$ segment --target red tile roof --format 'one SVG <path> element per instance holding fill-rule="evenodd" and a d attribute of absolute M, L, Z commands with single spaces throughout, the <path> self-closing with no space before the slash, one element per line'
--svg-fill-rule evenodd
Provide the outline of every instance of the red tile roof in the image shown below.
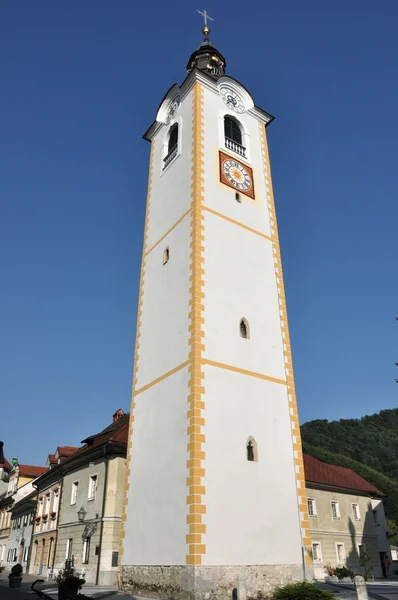
<path fill-rule="evenodd" d="M 59 457 L 68 457 L 78 450 L 78 448 L 76 447 L 68 446 L 64 446 L 62 447 L 58 447 L 57 450 Z"/>
<path fill-rule="evenodd" d="M 48 463 L 51 464 L 58 464 L 58 460 L 55 456 L 54 454 L 49 454 L 48 457 Z"/>
<path fill-rule="evenodd" d="M 379 496 L 385 495 L 374 486 L 352 470 L 348 468 L 333 465 L 322 462 L 309 455 L 304 454 L 304 466 L 306 482 L 316 483 L 358 491 L 365 492 Z"/>
<path fill-rule="evenodd" d="M 38 477 L 44 473 L 48 471 L 47 467 L 43 467 L 27 465 L 22 465 L 20 464 L 18 465 L 19 469 L 19 474 L 23 476 L 31 477 L 35 478 Z"/>
<path fill-rule="evenodd" d="M 88 437 L 81 442 L 85 445 L 81 447 L 72 455 L 63 462 L 68 462 L 76 457 L 78 457 L 91 450 L 108 442 L 115 442 L 127 446 L 129 423 L 129 414 L 124 414 L 115 421 L 110 424 L 110 425 L 100 432 Z"/>

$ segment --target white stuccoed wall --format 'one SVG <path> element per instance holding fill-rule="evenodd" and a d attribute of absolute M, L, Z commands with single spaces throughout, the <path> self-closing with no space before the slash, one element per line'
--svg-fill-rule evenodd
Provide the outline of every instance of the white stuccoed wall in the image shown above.
<path fill-rule="evenodd" d="M 301 564 L 302 558 L 289 408 L 286 386 L 247 375 L 208 366 L 205 371 L 206 409 L 205 413 L 206 493 L 207 517 L 206 552 L 202 564 L 214 565 L 219 564 Z M 209 212 L 205 212 L 205 358 L 282 380 L 286 378 L 272 242 Z M 214 126 L 215 120 L 223 118 L 227 111 L 220 97 L 210 90 L 204 89 L 204 106 L 205 206 L 266 235 L 270 233 L 258 120 L 248 114 L 234 115 L 243 125 L 249 140 L 248 150 L 254 175 L 255 201 L 241 194 L 242 204 L 235 201 L 235 190 L 220 183 L 218 155 L 219 148 L 234 158 L 233 153 L 223 149 L 224 138 L 222 128 Z M 246 441 L 252 435 L 258 443 L 259 461 L 250 463 L 246 458 Z M 243 316 L 249 321 L 250 341 L 240 338 L 239 323 Z M 283 532 L 288 532 L 289 544 Z"/>
<path fill-rule="evenodd" d="M 130 487 L 128 499 L 128 518 L 125 526 L 126 538 L 124 545 L 123 565 L 185 565 L 186 539 L 187 416 L 188 369 L 185 368 L 136 396 Z M 188 360 L 189 318 L 190 235 L 191 217 L 189 213 L 147 256 L 142 311 L 140 345 L 136 388 L 139 389 Z M 183 100 L 176 119 L 181 129 L 180 154 L 169 168 L 163 172 L 163 146 L 170 126 L 163 126 L 155 138 L 150 216 L 148 226 L 148 246 L 149 250 L 189 209 L 191 204 L 192 91 Z M 171 260 L 163 267 L 163 251 L 168 246 Z"/>
<path fill-rule="evenodd" d="M 256 377 L 205 365 L 205 421 L 204 502 L 206 506 L 203 565 L 301 565 L 302 555 L 287 386 Z M 187 452 L 188 369 L 184 368 L 136 396 L 123 561 L 123 565 L 185 565 L 187 552 Z M 205 358 L 237 368 L 284 380 L 286 375 L 271 241 L 205 210 L 205 276 Z M 188 360 L 189 321 L 190 214 L 148 254 L 145 272 L 137 390 Z M 219 183 L 219 148 L 232 156 L 224 147 L 223 118 L 227 110 L 217 93 L 204 87 L 204 140 L 205 206 L 265 235 L 271 235 L 267 205 L 258 120 L 249 114 L 236 115 L 243 124 L 255 185 L 255 201 L 241 194 L 242 204 L 235 201 L 235 190 Z M 191 206 L 192 91 L 182 101 L 176 119 L 182 131 L 181 156 L 162 174 L 163 145 L 169 126 L 163 126 L 155 137 L 151 202 L 148 235 L 148 248 L 152 247 Z M 249 436 L 257 439 L 259 462 L 247 462 L 246 443 Z M 250 341 L 240 338 L 239 320 L 247 317 L 250 327 Z M 163 268 L 161 257 L 166 246 L 170 248 L 170 262 Z"/>
<path fill-rule="evenodd" d="M 186 500 L 187 420 L 186 416 L 187 404 L 188 370 L 185 368 L 138 395 L 136 401 L 131 472 L 126 533 L 127 542 L 124 549 L 123 564 L 130 565 L 178 565 L 185 564 L 186 547 L 186 517 L 187 511 Z"/>
<path fill-rule="evenodd" d="M 148 255 L 144 283 L 144 296 L 140 345 L 140 356 L 137 389 L 146 385 L 187 360 L 188 355 L 189 297 L 190 215 L 187 215 Z M 163 148 L 169 127 L 164 125 L 155 138 L 150 216 L 148 224 L 148 250 L 189 210 L 191 202 L 191 157 L 192 135 L 192 92 L 186 96 L 181 105 L 176 121 L 181 129 L 180 154 L 169 168 L 163 171 Z M 166 266 L 162 266 L 163 252 L 167 246 L 170 251 L 170 261 Z"/>

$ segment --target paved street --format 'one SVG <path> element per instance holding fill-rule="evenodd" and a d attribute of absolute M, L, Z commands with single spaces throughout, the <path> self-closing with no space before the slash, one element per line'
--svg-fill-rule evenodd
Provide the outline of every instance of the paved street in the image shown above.
<path fill-rule="evenodd" d="M 381 580 L 379 581 L 374 581 L 367 584 L 369 598 L 373 598 L 376 600 L 380 600 L 384 599 L 389 600 L 398 600 L 398 581 L 385 581 Z M 353 584 L 336 584 L 332 585 L 326 584 L 321 584 L 321 588 L 331 591 L 341 600 L 354 600 L 356 597 L 355 589 Z"/>
<path fill-rule="evenodd" d="M 23 581 L 20 589 L 9 588 L 8 577 L 8 572 L 4 572 L 0 574 L 0 600 L 33 600 L 39 597 L 31 590 L 31 584 L 39 577 L 28 575 L 23 575 Z M 98 600 L 104 600 L 116 598 L 122 599 L 123 598 L 131 600 L 132 596 L 121 593 L 115 587 L 105 586 L 94 586 L 86 585 L 81 589 L 82 593 L 86 594 Z M 46 582 L 38 587 L 51 596 L 54 600 L 58 600 L 57 591 L 57 586 L 52 582 Z"/>
<path fill-rule="evenodd" d="M 0 574 L 0 600 L 34 600 L 39 597 L 31 590 L 31 584 L 38 578 L 30 575 L 24 575 L 22 584 L 20 589 L 13 589 L 8 587 L 8 573 L 4 572 Z M 370 599 L 379 600 L 398 600 L 398 582 L 394 581 L 377 581 L 368 583 L 368 591 Z M 96 586 L 84 585 L 81 592 L 90 596 L 96 600 L 126 599 L 133 600 L 135 597 L 119 592 L 115 587 L 105 586 Z M 319 584 L 322 589 L 329 590 L 335 595 L 337 600 L 356 600 L 357 596 L 355 590 L 354 585 L 348 584 Z M 57 600 L 57 587 L 51 582 L 46 582 L 39 587 L 48 594 L 55 600 Z M 154 600 L 140 597 L 136 600 Z"/>

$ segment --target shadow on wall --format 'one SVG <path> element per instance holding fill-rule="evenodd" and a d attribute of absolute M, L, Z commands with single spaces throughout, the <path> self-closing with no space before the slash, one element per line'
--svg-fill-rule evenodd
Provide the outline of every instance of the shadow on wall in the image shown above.
<path fill-rule="evenodd" d="M 369 501 L 367 510 L 365 515 L 361 515 L 360 520 L 363 521 L 363 531 L 361 532 L 356 530 L 352 516 L 348 520 L 348 527 L 350 534 L 350 547 L 346 559 L 346 566 L 356 574 L 360 574 L 365 577 L 369 577 L 380 578 L 385 576 L 384 558 L 386 554 L 389 554 L 389 544 L 386 537 L 385 547 L 380 552 L 378 541 L 378 527 L 375 523 L 371 502 Z"/>

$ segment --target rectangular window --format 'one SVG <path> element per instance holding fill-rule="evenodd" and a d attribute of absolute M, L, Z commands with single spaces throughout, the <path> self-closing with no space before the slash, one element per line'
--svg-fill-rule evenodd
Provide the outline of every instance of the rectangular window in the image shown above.
<path fill-rule="evenodd" d="M 83 547 L 83 558 L 82 563 L 84 564 L 88 564 L 89 562 L 90 542 L 90 538 L 86 537 L 84 540 Z"/>
<path fill-rule="evenodd" d="M 98 475 L 95 474 L 90 476 L 89 484 L 88 499 L 91 500 L 95 499 L 96 492 L 97 488 Z"/>
<path fill-rule="evenodd" d="M 76 504 L 77 500 L 78 486 L 79 482 L 77 481 L 72 483 L 71 500 L 71 505 L 72 505 Z"/>
<path fill-rule="evenodd" d="M 12 561 L 15 562 L 17 561 L 17 551 L 16 547 L 13 551 Z"/>
<path fill-rule="evenodd" d="M 26 546 L 24 549 L 23 562 L 27 562 L 29 553 L 29 546 Z"/>
<path fill-rule="evenodd" d="M 332 515 L 333 519 L 340 519 L 340 516 L 339 505 L 337 501 L 331 501 L 331 507 Z"/>
<path fill-rule="evenodd" d="M 314 542 L 312 543 L 312 547 L 313 559 L 314 563 L 321 563 L 322 561 L 322 554 L 321 543 L 319 542 Z"/>
<path fill-rule="evenodd" d="M 28 523 L 28 515 L 26 515 L 28 514 L 24 515 L 23 520 L 23 526 L 26 526 Z"/>
<path fill-rule="evenodd" d="M 30 515 L 29 524 L 33 524 L 34 520 L 34 513 L 31 513 Z"/>
<path fill-rule="evenodd" d="M 66 551 L 66 559 L 71 558 L 72 556 L 72 544 L 73 540 L 74 539 L 70 538 L 68 540 L 67 538 Z"/>
<path fill-rule="evenodd" d="M 340 564 L 345 562 L 345 548 L 344 543 L 336 543 L 336 550 L 337 562 Z"/>
<path fill-rule="evenodd" d="M 58 488 L 54 490 L 53 509 L 52 507 L 53 512 L 57 513 L 59 502 L 59 490 Z"/>
<path fill-rule="evenodd" d="M 12 528 L 13 530 L 16 529 L 17 525 L 17 521 L 18 520 L 14 519 L 12 521 Z"/>
<path fill-rule="evenodd" d="M 352 506 L 352 508 L 354 520 L 359 521 L 360 519 L 359 505 L 357 503 L 353 503 Z"/>
<path fill-rule="evenodd" d="M 39 499 L 39 507 L 38 514 L 40 517 L 43 513 L 43 507 L 44 499 L 45 498 L 41 497 Z"/>
<path fill-rule="evenodd" d="M 21 526 L 22 517 L 19 517 L 17 520 L 17 528 L 20 528 Z"/>
<path fill-rule="evenodd" d="M 373 519 L 374 525 L 380 525 L 378 518 L 378 513 L 377 509 L 375 509 L 372 511 L 373 515 Z"/>
<path fill-rule="evenodd" d="M 307 501 L 308 509 L 308 513 L 310 517 L 315 517 L 317 513 L 316 510 L 316 503 L 314 498 L 308 498 Z"/>

